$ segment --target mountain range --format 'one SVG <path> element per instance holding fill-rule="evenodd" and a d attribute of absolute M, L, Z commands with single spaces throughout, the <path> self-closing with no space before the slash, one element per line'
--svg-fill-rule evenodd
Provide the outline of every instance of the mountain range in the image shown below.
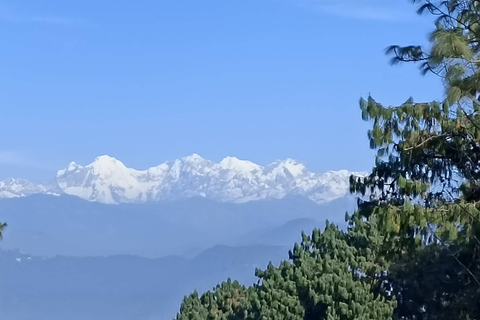
<path fill-rule="evenodd" d="M 227 157 L 218 163 L 203 158 L 196 154 L 185 157 L 143 170 L 138 170 L 126 167 L 121 161 L 106 155 L 100 156 L 84 167 L 72 161 L 67 168 L 60 170 L 52 181 L 46 184 L 36 184 L 27 180 L 11 178 L 0 182 L 0 198 L 10 198 L 23 197 L 35 194 L 66 195 L 76 196 L 89 201 L 108 204 L 131 203 L 140 203 L 165 200 L 181 200 L 190 198 L 201 197 L 219 202 L 238 203 L 267 199 L 281 199 L 288 196 L 299 196 L 307 198 L 319 204 L 326 203 L 344 196 L 348 193 L 350 175 L 364 176 L 366 172 L 352 172 L 345 170 L 314 173 L 308 170 L 305 165 L 291 159 L 274 162 L 264 167 L 252 162 L 232 157 Z"/>
<path fill-rule="evenodd" d="M 276 264 L 288 257 L 288 250 L 302 239 L 302 232 L 310 234 L 314 228 L 323 228 L 326 219 L 345 229 L 345 212 L 352 212 L 356 207 L 355 195 L 349 195 L 349 176 L 366 174 L 344 170 L 313 173 L 302 164 L 290 159 L 275 162 L 265 167 L 229 156 L 218 163 L 193 155 L 144 170 L 129 169 L 120 160 L 107 156 L 100 156 L 90 164 L 83 166 L 73 162 L 58 173 L 50 183 L 40 184 L 18 179 L 0 180 L 0 221 L 9 223 L 3 231 L 4 238 L 0 243 L 0 264 L 4 280 L 0 289 L 0 307 L 2 318 L 21 320 L 103 319 L 130 320 L 172 319 L 183 296 L 195 290 L 202 292 L 230 276 L 248 286 L 259 279 L 254 276 L 256 268 L 265 268 L 269 262 Z"/>

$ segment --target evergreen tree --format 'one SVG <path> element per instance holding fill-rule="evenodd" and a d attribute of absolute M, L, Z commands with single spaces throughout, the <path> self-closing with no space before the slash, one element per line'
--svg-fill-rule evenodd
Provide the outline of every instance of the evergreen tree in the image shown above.
<path fill-rule="evenodd" d="M 359 204 L 356 219 L 376 219 L 379 230 L 384 234 L 385 240 L 380 249 L 381 254 L 389 260 L 390 270 L 387 278 L 398 301 L 396 316 L 401 319 L 480 319 L 480 240 L 480 104 L 478 100 L 480 89 L 479 57 L 480 15 L 480 2 L 451 0 L 438 2 L 423 1 L 418 13 L 429 12 L 437 17 L 435 28 L 430 37 L 430 46 L 427 50 L 417 46 L 393 46 L 387 51 L 394 54 L 393 62 L 420 62 L 423 73 L 432 72 L 442 77 L 445 83 L 446 99 L 441 102 L 417 103 L 411 98 L 399 107 L 385 107 L 371 97 L 360 101 L 363 119 L 373 121 L 373 127 L 369 132 L 370 146 L 377 150 L 376 165 L 370 175 L 363 179 L 352 177 L 351 186 L 353 192 L 369 193 L 370 199 Z"/>
<path fill-rule="evenodd" d="M 264 271 L 256 271 L 262 282 L 256 287 L 257 291 L 256 300 L 252 303 L 258 315 L 257 319 L 302 319 L 306 320 L 321 319 L 337 320 L 358 319 L 391 319 L 395 301 L 387 298 L 378 280 L 384 268 L 376 262 L 375 252 L 371 250 L 364 250 L 360 243 L 365 241 L 370 235 L 358 233 L 347 234 L 341 231 L 335 226 L 327 222 L 326 231 L 314 230 L 311 237 L 304 235 L 301 244 L 296 244 L 290 255 L 292 263 L 284 262 L 277 268 L 271 265 Z"/>
<path fill-rule="evenodd" d="M 296 244 L 290 254 L 291 261 L 283 261 L 278 268 L 270 264 L 265 271 L 257 270 L 259 284 L 246 288 L 230 280 L 218 286 L 212 291 L 199 296 L 196 292 L 184 299 L 177 320 L 254 319 L 276 320 L 281 319 L 327 319 L 331 320 L 370 319 L 391 319 L 395 304 L 394 300 L 385 293 L 381 281 L 381 276 L 384 269 L 377 261 L 375 250 L 371 250 L 366 243 L 376 237 L 367 229 L 359 230 L 348 234 L 339 230 L 336 226 L 327 223 L 325 231 L 315 230 L 311 237 L 304 235 L 301 244 Z M 378 244 L 382 239 L 376 239 Z"/>
<path fill-rule="evenodd" d="M 4 223 L 0 223 L 0 240 L 2 237 L 2 233 L 3 229 L 8 225 Z"/>
<path fill-rule="evenodd" d="M 451 104 L 457 103 L 465 107 L 464 103 L 472 107 L 471 101 L 478 105 L 478 96 L 480 88 L 480 74 L 478 69 L 480 62 L 479 56 L 480 48 L 480 1 L 474 0 L 448 0 L 444 1 L 412 0 L 413 3 L 421 4 L 418 10 L 419 14 L 429 13 L 437 18 L 435 28 L 430 35 L 430 45 L 427 49 L 419 45 L 401 46 L 395 45 L 388 48 L 387 53 L 393 54 L 392 63 L 409 62 L 419 62 L 423 74 L 431 72 L 442 77 L 445 82 L 448 101 Z M 461 102 L 463 98 L 467 99 Z"/>
<path fill-rule="evenodd" d="M 216 286 L 213 291 L 208 291 L 200 296 L 195 292 L 189 296 L 185 297 L 178 314 L 176 318 L 178 320 L 233 320 L 249 319 L 251 311 L 250 297 L 253 293 L 251 288 L 247 289 L 236 281 L 232 282 L 229 278 L 226 282 Z"/>

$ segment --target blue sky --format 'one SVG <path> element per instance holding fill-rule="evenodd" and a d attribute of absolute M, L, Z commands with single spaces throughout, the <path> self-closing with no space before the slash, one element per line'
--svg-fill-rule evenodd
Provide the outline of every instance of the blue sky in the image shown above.
<path fill-rule="evenodd" d="M 299 160 L 315 171 L 335 169 L 368 170 L 374 163 L 366 136 L 369 124 L 362 121 L 358 105 L 359 98 L 371 94 L 384 104 L 399 104 L 411 96 L 420 101 L 440 99 L 443 95 L 440 80 L 432 76 L 421 77 L 416 66 L 390 66 L 383 50 L 390 44 L 424 43 L 432 26 L 430 18 L 417 16 L 411 1 L 387 0 L 147 0 L 132 1 L 81 0 L 22 0 L 18 1 L 0 1 L 0 40 L 0 178 L 15 176 L 41 182 L 48 180 L 71 161 L 87 164 L 99 155 L 108 154 L 122 160 L 126 165 L 140 169 L 194 153 L 215 161 L 227 156 L 235 156 L 265 165 L 276 160 L 289 157 Z"/>

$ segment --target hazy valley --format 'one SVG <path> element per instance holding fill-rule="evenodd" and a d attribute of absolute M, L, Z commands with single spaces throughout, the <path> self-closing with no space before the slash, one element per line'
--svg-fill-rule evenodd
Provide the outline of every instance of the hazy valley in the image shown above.
<path fill-rule="evenodd" d="M 354 197 L 348 195 L 348 172 L 317 174 L 311 173 L 302 165 L 291 160 L 275 165 L 274 169 L 265 169 L 245 161 L 237 163 L 229 158 L 230 169 L 222 169 L 221 165 L 196 157 L 184 158 L 181 166 L 176 160 L 161 182 L 151 176 L 139 177 L 138 172 L 124 167 L 117 159 L 100 157 L 92 164 L 85 167 L 71 165 L 58 173 L 56 183 L 37 185 L 21 180 L 11 179 L 3 182 L 0 203 L 0 217 L 9 224 L 4 231 L 4 240 L 0 243 L 2 272 L 7 280 L 0 290 L 1 309 L 10 319 L 27 320 L 33 318 L 50 320 L 77 319 L 169 319 L 174 316 L 181 298 L 195 289 L 201 292 L 230 277 L 247 284 L 256 281 L 254 274 L 256 268 L 265 268 L 270 261 L 276 263 L 287 258 L 293 243 L 301 241 L 301 232 L 311 233 L 314 228 L 323 226 L 326 219 L 343 226 L 345 212 L 353 209 L 355 205 Z M 169 196 L 159 199 L 128 198 L 127 194 L 140 194 L 145 185 L 169 186 Z M 250 193 L 250 200 L 238 196 L 249 191 L 253 185 L 258 188 Z M 81 190 L 95 190 L 87 194 L 83 191 L 73 195 L 66 193 Z M 312 194 L 325 200 L 319 202 L 312 199 Z M 211 190 L 202 195 L 199 190 Z M 117 199 L 113 203 L 104 199 Z M 175 179 L 166 177 L 175 174 Z"/>

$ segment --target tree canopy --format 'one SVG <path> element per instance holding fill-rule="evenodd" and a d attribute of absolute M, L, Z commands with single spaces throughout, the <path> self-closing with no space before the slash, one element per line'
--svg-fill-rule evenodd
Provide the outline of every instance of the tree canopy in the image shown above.
<path fill-rule="evenodd" d="M 423 73 L 433 73 L 441 77 L 445 85 L 445 101 L 424 103 L 409 98 L 404 104 L 394 107 L 385 107 L 370 97 L 360 102 L 363 120 L 373 121 L 373 127 L 368 133 L 371 148 L 377 149 L 376 164 L 371 174 L 363 179 L 351 179 L 351 191 L 369 194 L 370 199 L 360 204 L 355 215 L 367 219 L 375 215 L 380 230 L 386 238 L 381 252 L 390 262 L 389 278 L 399 303 L 396 314 L 403 319 L 480 319 L 480 271 L 479 266 L 480 240 L 480 104 L 478 100 L 480 89 L 479 57 L 480 17 L 480 1 L 447 1 L 413 1 L 422 3 L 418 11 L 422 14 L 427 12 L 436 16 L 435 28 L 430 37 L 430 46 L 426 49 L 419 46 L 392 46 L 386 52 L 393 54 L 393 62 L 419 62 Z"/>
<path fill-rule="evenodd" d="M 396 302 L 384 294 L 381 284 L 374 278 L 367 276 L 383 269 L 375 260 L 375 253 L 367 248 L 361 246 L 357 248 L 355 244 L 368 241 L 362 233 L 347 236 L 334 225 L 328 223 L 324 231 L 315 230 L 311 236 L 303 235 L 303 241 L 295 246 L 290 253 L 291 262 L 285 261 L 276 267 L 271 264 L 264 271 L 258 270 L 259 283 L 248 288 L 230 280 L 219 285 L 212 291 L 199 296 L 196 292 L 185 298 L 176 319 L 181 320 L 272 319 L 329 319 L 333 320 L 360 319 L 390 319 Z"/>

